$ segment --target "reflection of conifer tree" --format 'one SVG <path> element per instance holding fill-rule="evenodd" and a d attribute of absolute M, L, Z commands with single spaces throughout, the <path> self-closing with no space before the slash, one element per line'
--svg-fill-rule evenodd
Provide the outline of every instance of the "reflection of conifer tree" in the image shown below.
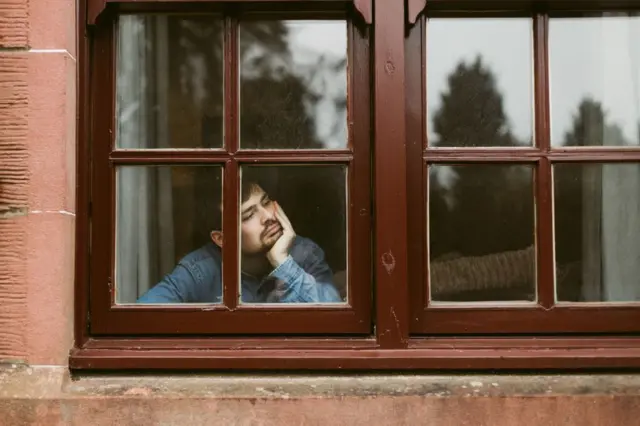
<path fill-rule="evenodd" d="M 514 146 L 516 142 L 508 128 L 507 118 L 503 108 L 503 101 L 502 96 L 498 91 L 494 75 L 483 63 L 480 56 L 472 64 L 460 63 L 448 78 L 448 91 L 441 94 L 441 108 L 434 114 L 433 123 L 434 131 L 438 135 L 437 146 L 442 147 L 466 147 L 481 146 L 485 147 Z"/>
<path fill-rule="evenodd" d="M 446 195 L 453 200 L 449 213 L 443 207 L 447 203 L 440 202 L 432 206 L 431 229 L 433 240 L 448 241 L 441 252 L 431 253 L 434 258 L 453 250 L 462 255 L 479 255 L 521 249 L 533 244 L 533 199 L 531 175 L 526 168 L 471 164 L 453 167 L 457 177 Z M 517 142 L 509 129 L 501 95 L 498 90 L 494 76 L 478 57 L 472 64 L 460 63 L 449 77 L 447 91 L 441 95 L 441 107 L 434 115 L 433 124 L 437 139 L 434 144 L 439 147 L 517 147 Z"/>
<path fill-rule="evenodd" d="M 596 206 L 601 202 L 600 195 L 602 180 L 602 171 L 601 167 L 579 164 L 560 165 L 554 169 L 555 192 L 554 204 L 556 236 L 555 240 L 558 265 L 566 265 L 583 261 L 583 246 L 595 244 L 593 239 L 585 235 L 585 232 L 598 232 L 600 217 L 599 210 Z M 606 115 L 601 103 L 587 97 L 579 103 L 570 128 L 564 135 L 563 145 L 568 147 L 587 146 L 626 145 L 623 134 L 619 126 L 607 122 Z M 559 286 L 561 300 L 578 300 L 580 292 L 580 277 L 574 277 L 563 286 Z M 585 226 L 589 220 L 592 226 Z"/>
<path fill-rule="evenodd" d="M 240 88 L 240 137 L 244 148 L 323 148 L 314 131 L 314 117 L 310 115 L 324 93 L 322 89 L 322 75 L 328 80 L 344 75 L 346 68 L 345 58 L 330 58 L 325 55 L 318 58 L 317 63 L 304 67 L 296 66 L 293 62 L 288 40 L 289 30 L 283 21 L 268 20 L 264 21 L 249 21 L 241 26 L 239 40 L 240 44 L 238 61 L 242 68 Z M 223 93 L 224 55 L 222 41 L 213 44 L 211 39 L 221 35 L 222 23 L 210 18 L 196 17 L 185 18 L 178 20 L 169 20 L 174 29 L 170 33 L 180 46 L 174 46 L 171 54 L 178 56 L 172 63 L 177 69 L 173 70 L 172 81 L 181 82 L 182 90 L 190 101 L 196 104 L 202 99 L 209 100 L 209 104 L 202 106 L 203 121 L 202 144 L 206 147 L 219 146 L 223 123 L 222 97 Z M 346 93 L 333 100 L 337 115 L 345 110 L 346 104 Z"/>
<path fill-rule="evenodd" d="M 287 43 L 289 35 L 287 27 L 282 22 L 275 22 L 281 27 L 281 31 L 275 31 L 284 41 L 284 50 L 278 44 L 274 49 L 270 46 L 266 49 L 253 41 L 260 41 L 258 36 L 247 35 L 260 29 L 264 25 L 273 26 L 274 22 L 252 22 L 242 27 L 241 36 L 240 60 L 242 65 L 241 96 L 241 141 L 245 147 L 301 149 L 322 148 L 326 140 L 319 140 L 319 134 L 325 136 L 333 134 L 332 123 L 325 123 L 326 128 L 316 128 L 317 123 L 316 108 L 321 105 L 334 108 L 334 117 L 340 117 L 346 106 L 346 93 L 342 92 L 332 100 L 328 86 L 337 84 L 337 79 L 344 79 L 346 75 L 346 62 L 343 57 L 332 58 L 328 55 L 321 54 L 311 63 L 300 63 L 294 60 L 294 54 L 304 57 L 312 57 L 322 52 L 307 52 L 304 48 L 298 47 L 296 52 L 292 51 Z M 344 126 L 346 121 L 336 120 Z M 249 42 L 242 42 L 247 37 Z"/>

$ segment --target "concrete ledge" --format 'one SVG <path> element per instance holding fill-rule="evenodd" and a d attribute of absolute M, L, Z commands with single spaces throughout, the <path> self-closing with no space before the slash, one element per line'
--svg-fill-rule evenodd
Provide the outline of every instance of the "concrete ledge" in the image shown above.
<path fill-rule="evenodd" d="M 424 375 L 346 376 L 164 375 L 119 375 L 70 377 L 64 367 L 30 367 L 17 365 L 0 368 L 0 425 L 129 425 L 212 425 L 392 425 L 396 424 L 447 425 L 629 425 L 640 424 L 640 375 L 484 375 L 428 376 Z"/>

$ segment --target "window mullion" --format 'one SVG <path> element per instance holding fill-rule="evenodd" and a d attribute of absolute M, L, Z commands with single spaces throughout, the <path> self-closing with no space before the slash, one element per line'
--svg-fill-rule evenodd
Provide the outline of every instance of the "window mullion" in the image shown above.
<path fill-rule="evenodd" d="M 402 0 L 375 0 L 375 15 L 383 19 L 375 19 L 374 84 L 375 89 L 374 108 L 375 137 L 374 141 L 375 233 L 376 246 L 374 253 L 376 280 L 376 333 L 379 345 L 383 348 L 401 348 L 407 346 L 409 316 L 407 276 L 407 206 L 406 155 L 403 144 L 406 139 L 405 128 L 404 21 L 404 5 Z"/>
<path fill-rule="evenodd" d="M 231 158 L 225 165 L 223 185 L 223 233 L 224 237 L 223 254 L 223 299 L 225 306 L 232 310 L 237 307 L 239 296 L 238 217 L 238 190 L 240 186 L 239 166 L 237 160 Z M 239 144 L 238 119 L 239 110 L 238 53 L 238 29 L 239 25 L 237 17 L 227 16 L 225 20 L 224 51 L 224 138 L 225 150 L 232 154 L 237 152 Z"/>
<path fill-rule="evenodd" d="M 554 243 L 553 229 L 552 170 L 548 155 L 550 148 L 549 82 L 548 65 L 548 15 L 538 14 L 534 16 L 533 35 L 534 47 L 535 109 L 535 130 L 536 146 L 544 153 L 538 164 L 536 179 L 536 207 L 537 275 L 537 296 L 538 304 L 545 308 L 551 308 L 555 300 Z"/>

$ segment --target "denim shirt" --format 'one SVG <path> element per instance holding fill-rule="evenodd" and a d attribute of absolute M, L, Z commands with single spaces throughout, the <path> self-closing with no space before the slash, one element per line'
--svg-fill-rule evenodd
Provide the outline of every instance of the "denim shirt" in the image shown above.
<path fill-rule="evenodd" d="M 286 260 L 261 281 L 251 275 L 242 273 L 241 278 L 241 299 L 243 303 L 338 303 L 342 301 L 333 284 L 333 273 L 325 261 L 322 249 L 310 239 L 296 237 Z M 199 249 L 185 256 L 170 274 L 166 275 L 161 281 L 138 299 L 138 303 L 222 303 L 221 251 L 215 244 L 209 243 Z"/>

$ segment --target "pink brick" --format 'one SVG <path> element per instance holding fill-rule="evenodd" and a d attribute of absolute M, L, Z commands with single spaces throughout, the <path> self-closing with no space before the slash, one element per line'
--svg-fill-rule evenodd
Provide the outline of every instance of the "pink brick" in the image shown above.
<path fill-rule="evenodd" d="M 24 359 L 26 355 L 24 332 L 26 321 L 27 294 L 25 282 L 26 267 L 24 257 L 26 219 L 25 215 L 28 209 L 28 153 L 27 148 L 28 122 L 27 118 L 28 106 L 27 74 L 28 68 L 27 54 L 22 52 L 0 53 L 0 359 Z M 4 25 L 0 18 L 0 29 Z"/>
<path fill-rule="evenodd" d="M 75 61 L 68 53 L 29 53 L 28 89 L 29 93 L 29 161 L 30 177 L 29 200 L 30 210 L 47 211 L 62 211 L 73 212 L 75 208 L 74 190 L 75 179 Z"/>
<path fill-rule="evenodd" d="M 29 28 L 28 23 L 28 0 L 0 0 L 0 47 L 8 47 L 13 48 L 26 47 L 28 43 L 28 32 Z M 39 2 L 43 4 L 48 2 Z"/>
<path fill-rule="evenodd" d="M 75 217 L 70 214 L 54 213 L 45 213 L 35 214 L 31 213 L 28 217 L 28 227 L 25 253 L 27 265 L 28 311 L 28 320 L 26 332 L 26 339 L 28 350 L 28 361 L 33 364 L 65 365 L 73 339 L 73 279 L 74 229 Z"/>
<path fill-rule="evenodd" d="M 62 49 L 67 50 L 75 59 L 76 55 L 76 5 L 74 0 L 37 0 L 29 2 L 29 45 L 31 49 Z"/>
<path fill-rule="evenodd" d="M 27 84 L 28 62 L 28 55 L 23 52 L 14 52 L 10 53 L 0 53 L 0 213 L 13 211 L 15 213 L 18 209 L 27 208 L 28 163 L 27 141 L 28 135 L 28 88 Z"/>
<path fill-rule="evenodd" d="M 0 360 L 26 360 L 27 352 L 24 334 L 27 321 L 27 289 L 25 284 L 26 272 L 26 266 L 23 255 L 26 237 L 26 216 L 18 216 L 8 217 L 0 217 Z"/>

